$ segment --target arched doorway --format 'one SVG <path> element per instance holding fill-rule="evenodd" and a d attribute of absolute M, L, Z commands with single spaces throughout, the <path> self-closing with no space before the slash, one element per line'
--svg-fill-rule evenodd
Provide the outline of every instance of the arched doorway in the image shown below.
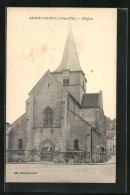
<path fill-rule="evenodd" d="M 54 146 L 54 145 L 51 141 L 47 140 L 46 140 L 42 142 L 40 146 L 40 157 L 41 161 L 53 161 Z"/>

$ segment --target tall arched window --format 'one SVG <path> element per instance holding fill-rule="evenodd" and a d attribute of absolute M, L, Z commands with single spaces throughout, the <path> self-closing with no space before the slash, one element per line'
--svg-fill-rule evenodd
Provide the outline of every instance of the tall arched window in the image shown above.
<path fill-rule="evenodd" d="M 74 150 L 78 150 L 79 148 L 79 144 L 77 139 L 75 139 L 74 142 Z"/>
<path fill-rule="evenodd" d="M 51 108 L 49 107 L 48 107 L 44 110 L 43 117 L 43 127 L 52 127 L 53 125 L 53 112 Z"/>
<path fill-rule="evenodd" d="M 23 149 L 23 140 L 21 139 L 19 139 L 18 145 L 18 149 Z"/>

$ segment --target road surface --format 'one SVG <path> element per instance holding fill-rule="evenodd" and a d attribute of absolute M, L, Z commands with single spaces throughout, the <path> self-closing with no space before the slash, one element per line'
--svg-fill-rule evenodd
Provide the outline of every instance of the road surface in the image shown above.
<path fill-rule="evenodd" d="M 115 157 L 112 157 L 108 162 L 101 164 L 93 164 L 73 165 L 67 165 L 45 164 L 41 163 L 37 164 L 31 163 L 33 164 L 6 164 L 6 182 L 46 182 L 67 183 L 115 183 L 116 172 Z"/>

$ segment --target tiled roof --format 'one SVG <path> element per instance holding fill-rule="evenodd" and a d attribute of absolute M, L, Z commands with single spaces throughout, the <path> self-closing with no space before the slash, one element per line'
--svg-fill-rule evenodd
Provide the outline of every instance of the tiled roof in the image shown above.
<path fill-rule="evenodd" d="M 84 94 L 82 101 L 81 108 L 94 108 L 100 106 L 98 105 L 99 93 L 91 93 L 89 94 Z"/>

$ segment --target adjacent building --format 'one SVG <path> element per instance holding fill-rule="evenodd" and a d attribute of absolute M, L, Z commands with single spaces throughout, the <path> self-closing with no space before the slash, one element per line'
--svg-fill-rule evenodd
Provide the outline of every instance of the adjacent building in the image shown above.
<path fill-rule="evenodd" d="M 106 151 L 108 155 L 115 155 L 116 153 L 116 120 L 114 119 L 112 120 L 108 117 L 106 117 Z"/>

